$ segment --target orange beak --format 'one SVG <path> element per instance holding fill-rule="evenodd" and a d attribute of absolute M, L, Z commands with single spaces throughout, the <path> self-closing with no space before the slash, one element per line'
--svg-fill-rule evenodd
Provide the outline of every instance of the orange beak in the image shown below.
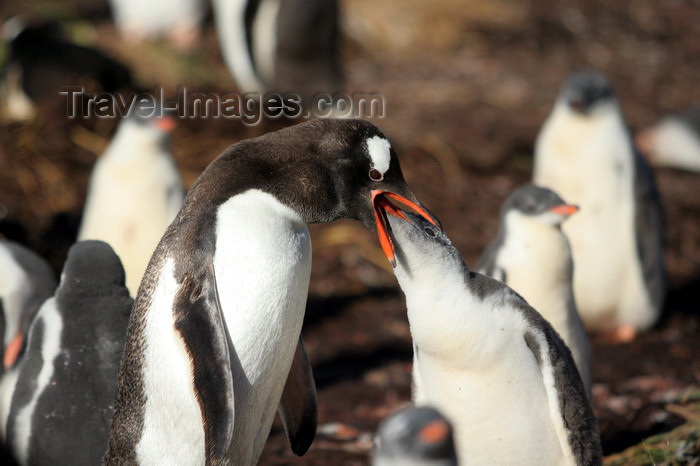
<path fill-rule="evenodd" d="M 549 211 L 563 216 L 569 216 L 579 211 L 579 207 L 575 205 L 564 204 L 560 204 L 549 209 Z"/>
<path fill-rule="evenodd" d="M 23 337 L 22 333 L 18 333 L 13 339 L 10 343 L 5 350 L 3 360 L 4 365 L 5 369 L 9 369 L 13 366 L 17 359 L 21 348 L 22 347 Z"/>
<path fill-rule="evenodd" d="M 378 190 L 372 190 L 371 193 L 375 216 L 378 237 L 383 251 L 391 263 L 394 268 L 396 266 L 395 249 L 387 228 L 386 213 L 407 221 L 409 220 L 401 210 L 389 202 L 388 198 L 405 205 L 414 211 L 441 230 L 441 226 L 436 218 L 423 207 L 403 197 L 391 192 Z"/>
<path fill-rule="evenodd" d="M 170 132 L 174 130 L 176 126 L 176 122 L 174 118 L 170 116 L 162 116 L 156 118 L 154 125 L 159 129 L 164 132 Z"/>
<path fill-rule="evenodd" d="M 422 441 L 428 444 L 436 444 L 445 441 L 450 432 L 450 429 L 446 422 L 442 420 L 436 420 L 431 422 L 421 429 L 419 433 L 419 436 Z"/>

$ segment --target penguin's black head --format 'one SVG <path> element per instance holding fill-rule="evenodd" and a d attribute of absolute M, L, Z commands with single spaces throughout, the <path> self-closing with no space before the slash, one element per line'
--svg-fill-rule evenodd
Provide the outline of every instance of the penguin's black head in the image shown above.
<path fill-rule="evenodd" d="M 501 210 L 501 221 L 505 222 L 509 215 L 516 214 L 519 218 L 534 219 L 542 223 L 549 225 L 558 225 L 567 218 L 579 210 L 577 206 L 568 204 L 556 193 L 548 188 L 532 185 L 526 185 L 515 190 L 509 197 L 504 204 Z"/>
<path fill-rule="evenodd" d="M 440 224 L 436 217 L 425 209 L 408 187 L 404 179 L 397 155 L 387 139 L 376 126 L 362 120 L 338 119 L 322 119 L 298 125 L 289 129 L 294 129 L 296 134 L 289 135 L 280 131 L 287 139 L 291 136 L 302 142 L 302 153 L 293 165 L 293 173 L 287 173 L 287 178 L 296 180 L 296 187 L 285 197 L 300 196 L 298 200 L 290 202 L 307 222 L 329 221 L 342 217 L 360 220 L 370 229 L 377 232 L 382 248 L 391 262 L 395 264 L 393 245 L 387 231 L 386 209 L 396 202 L 408 207 L 440 229 Z"/>
<path fill-rule="evenodd" d="M 614 93 L 612 87 L 603 73 L 593 70 L 582 70 L 574 73 L 568 77 L 562 88 L 559 98 L 565 101 L 565 102 L 571 110 L 579 114 L 588 114 L 597 104 L 614 99 Z"/>
<path fill-rule="evenodd" d="M 378 463 L 391 460 L 398 461 L 402 459 L 408 462 L 421 460 L 438 461 L 444 465 L 456 464 L 456 454 L 451 426 L 447 420 L 435 409 L 428 407 L 408 407 L 393 414 L 381 423 L 377 435 L 375 457 Z"/>
<path fill-rule="evenodd" d="M 70 248 L 67 259 L 62 272 L 61 287 L 67 287 L 77 290 L 92 290 L 111 285 L 124 286 L 125 280 L 125 273 L 120 260 L 110 245 L 102 241 L 93 240 L 79 241 Z"/>

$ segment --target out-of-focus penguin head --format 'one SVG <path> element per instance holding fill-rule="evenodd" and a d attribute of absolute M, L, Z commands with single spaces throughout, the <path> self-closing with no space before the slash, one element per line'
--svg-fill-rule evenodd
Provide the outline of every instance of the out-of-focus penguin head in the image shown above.
<path fill-rule="evenodd" d="M 597 108 L 615 100 L 615 95 L 611 85 L 603 73 L 594 70 L 581 70 L 570 75 L 565 82 L 559 94 L 559 101 L 564 103 L 574 112 L 581 115 L 589 115 Z"/>
<path fill-rule="evenodd" d="M 533 185 L 528 185 L 515 190 L 506 201 L 501 210 L 502 221 L 509 224 L 525 222 L 536 222 L 543 225 L 552 226 L 558 226 L 570 216 L 578 211 L 578 206 L 568 204 L 556 193 L 550 189 Z"/>

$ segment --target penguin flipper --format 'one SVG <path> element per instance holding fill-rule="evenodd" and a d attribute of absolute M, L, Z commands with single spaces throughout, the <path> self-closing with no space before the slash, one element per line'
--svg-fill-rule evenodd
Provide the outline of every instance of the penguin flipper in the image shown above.
<path fill-rule="evenodd" d="M 204 271 L 204 277 L 195 278 L 188 274 L 184 275 L 174 303 L 175 326 L 181 334 L 192 357 L 193 375 L 195 389 L 202 413 L 205 433 L 206 464 L 218 464 L 224 460 L 232 441 L 234 426 L 234 399 L 233 376 L 230 358 L 230 341 L 220 303 L 213 264 Z"/>
<path fill-rule="evenodd" d="M 295 352 L 294 357 L 283 392 L 278 410 L 288 437 L 292 451 L 298 456 L 304 455 L 313 441 L 316 433 L 317 423 L 317 406 L 316 389 L 311 366 L 303 344 L 303 340 L 300 336 Z"/>

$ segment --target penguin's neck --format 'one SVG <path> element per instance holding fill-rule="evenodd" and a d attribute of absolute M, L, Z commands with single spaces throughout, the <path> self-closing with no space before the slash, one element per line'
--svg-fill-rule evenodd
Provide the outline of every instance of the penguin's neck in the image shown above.
<path fill-rule="evenodd" d="M 108 148 L 103 157 L 111 163 L 130 164 L 141 161 L 146 162 L 157 156 L 167 153 L 165 146 L 162 140 L 154 135 L 146 132 L 146 130 L 141 130 L 130 127 L 125 128 L 121 128 L 115 136 L 115 140 Z"/>

